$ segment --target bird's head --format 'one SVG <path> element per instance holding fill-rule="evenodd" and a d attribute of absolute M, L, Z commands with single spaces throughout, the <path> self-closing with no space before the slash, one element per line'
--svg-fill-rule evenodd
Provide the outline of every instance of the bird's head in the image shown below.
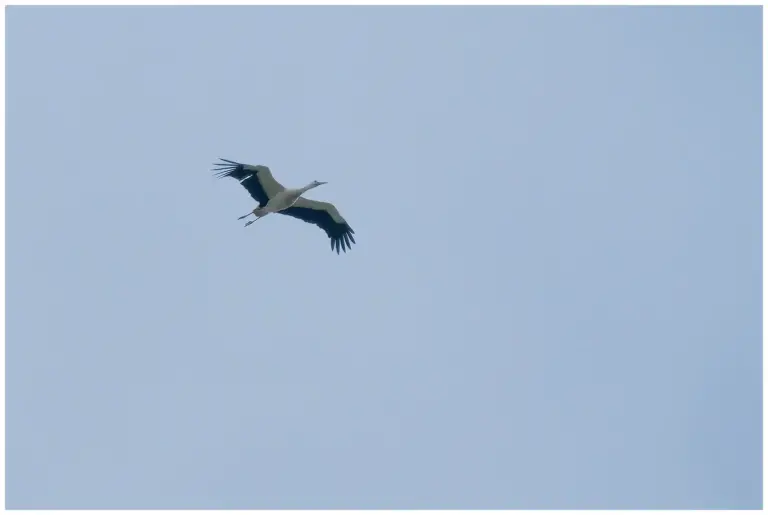
<path fill-rule="evenodd" d="M 313 188 L 321 185 L 327 184 L 327 182 L 324 182 L 315 180 L 315 181 L 312 182 L 311 185 Z"/>

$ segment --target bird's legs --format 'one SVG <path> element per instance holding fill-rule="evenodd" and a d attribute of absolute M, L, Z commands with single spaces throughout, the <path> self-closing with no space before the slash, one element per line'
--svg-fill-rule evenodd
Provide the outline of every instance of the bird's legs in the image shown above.
<path fill-rule="evenodd" d="M 261 218 L 266 215 L 261 215 L 263 216 L 259 216 L 253 220 L 246 222 L 245 227 L 246 227 L 253 223 Z"/>
<path fill-rule="evenodd" d="M 238 218 L 238 220 L 240 220 L 252 215 L 256 216 L 256 219 L 250 221 L 245 224 L 246 227 L 264 216 L 270 212 L 264 212 L 261 208 L 256 208 L 251 212 Z"/>

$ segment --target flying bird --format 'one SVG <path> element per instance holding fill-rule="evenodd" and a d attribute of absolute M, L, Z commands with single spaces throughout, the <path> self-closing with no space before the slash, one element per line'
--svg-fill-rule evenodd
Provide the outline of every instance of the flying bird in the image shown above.
<path fill-rule="evenodd" d="M 246 222 L 245 227 L 271 213 L 278 213 L 290 216 L 318 226 L 324 230 L 331 240 L 331 249 L 338 253 L 342 250 L 347 251 L 355 241 L 353 236 L 354 232 L 333 204 L 306 199 L 300 195 L 327 182 L 314 181 L 303 188 L 287 189 L 274 179 L 269 168 L 261 165 L 253 166 L 220 158 L 221 162 L 214 164 L 214 170 L 218 178 L 232 177 L 238 180 L 241 184 L 259 204 L 257 208 L 237 219 L 243 219 L 253 214 L 257 218 Z"/>

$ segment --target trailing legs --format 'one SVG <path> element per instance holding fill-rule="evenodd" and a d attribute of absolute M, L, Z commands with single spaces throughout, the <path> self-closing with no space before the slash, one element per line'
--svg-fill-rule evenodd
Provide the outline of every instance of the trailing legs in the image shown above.
<path fill-rule="evenodd" d="M 260 218 L 261 218 L 269 214 L 269 212 L 265 213 L 258 207 L 249 213 L 245 214 L 239 218 L 238 219 L 238 220 L 242 220 L 243 218 L 247 218 L 252 215 L 256 217 L 256 220 L 251 220 L 250 222 L 246 222 L 245 227 L 247 227 Z"/>
<path fill-rule="evenodd" d="M 238 218 L 238 220 L 241 220 L 251 215 L 257 216 L 256 217 L 256 219 L 249 221 L 245 224 L 245 228 L 257 220 L 269 214 L 269 212 L 264 212 L 260 209 L 258 208 L 256 209 L 255 209 L 251 212 Z"/>
<path fill-rule="evenodd" d="M 251 220 L 245 223 L 245 227 L 246 227 L 258 220 L 264 217 L 266 215 L 261 215 L 263 216 L 259 216 L 256 218 L 257 219 Z"/>

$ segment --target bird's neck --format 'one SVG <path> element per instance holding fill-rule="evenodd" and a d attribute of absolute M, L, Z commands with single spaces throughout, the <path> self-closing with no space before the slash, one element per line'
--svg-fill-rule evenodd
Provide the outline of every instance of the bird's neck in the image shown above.
<path fill-rule="evenodd" d="M 314 184 L 311 184 L 299 189 L 301 195 L 302 194 L 311 189 L 315 187 L 315 185 Z"/>

